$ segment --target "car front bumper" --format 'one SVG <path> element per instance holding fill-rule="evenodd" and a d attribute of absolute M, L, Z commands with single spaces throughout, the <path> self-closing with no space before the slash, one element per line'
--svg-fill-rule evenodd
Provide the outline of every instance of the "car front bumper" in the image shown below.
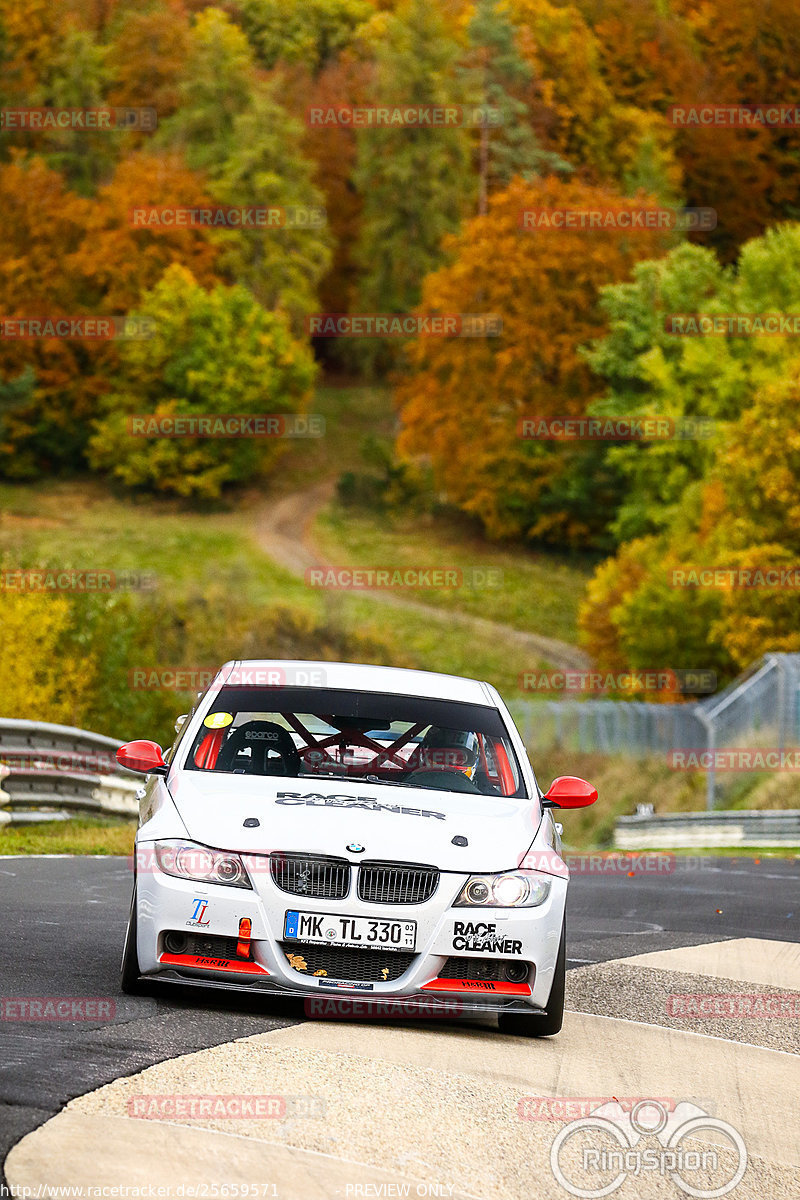
<path fill-rule="evenodd" d="M 437 890 L 426 902 L 411 904 L 367 903 L 354 894 L 336 900 L 305 897 L 278 889 L 266 866 L 251 875 L 254 889 L 191 882 L 162 873 L 157 867 L 137 871 L 137 951 L 141 975 L 169 982 L 206 985 L 310 999 L 324 997 L 366 1002 L 371 1006 L 400 999 L 410 1012 L 496 1011 L 501 1008 L 533 1012 L 545 1009 L 554 977 L 564 917 L 567 880 L 552 876 L 549 895 L 541 906 L 514 909 L 452 907 L 469 875 L 442 872 Z M 327 974 L 314 974 L 315 946 L 284 939 L 284 915 L 291 910 L 416 923 L 416 949 L 399 961 L 391 950 L 379 951 L 394 978 L 355 978 L 328 966 Z M 189 952 L 175 953 L 165 944 L 166 933 L 187 935 Z M 235 954 L 243 919 L 250 922 L 247 958 Z M 483 975 L 482 979 L 453 977 L 463 967 L 463 974 Z M 216 949 L 197 954 L 200 941 Z M 364 949 L 360 955 L 376 955 L 377 949 Z M 514 979 L 503 978 L 507 963 Z"/>

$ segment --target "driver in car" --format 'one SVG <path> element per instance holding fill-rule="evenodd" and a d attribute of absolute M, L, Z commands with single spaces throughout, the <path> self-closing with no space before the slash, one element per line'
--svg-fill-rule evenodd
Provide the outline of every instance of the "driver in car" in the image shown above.
<path fill-rule="evenodd" d="M 443 785 L 451 789 L 475 792 L 481 790 L 473 783 L 479 760 L 479 743 L 476 733 L 431 727 L 426 734 L 419 748 L 417 765 L 412 778 L 414 786 L 438 787 Z M 465 781 L 460 787 L 454 778 L 459 774 Z M 445 772 L 449 776 L 446 783 L 441 777 Z"/>

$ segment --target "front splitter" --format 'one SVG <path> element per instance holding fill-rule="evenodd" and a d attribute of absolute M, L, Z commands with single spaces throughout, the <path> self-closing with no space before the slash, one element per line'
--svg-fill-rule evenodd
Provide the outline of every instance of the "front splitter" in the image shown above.
<path fill-rule="evenodd" d="M 320 985 L 319 989 L 310 990 L 294 988 L 272 978 L 217 976 L 170 969 L 141 977 L 143 982 L 160 982 L 262 995 L 266 998 L 297 999 L 315 1003 L 309 1015 L 325 1016 L 325 1008 L 331 1010 L 331 1003 L 342 1008 L 344 1016 L 348 1005 L 353 1007 L 353 1015 L 365 1014 L 370 1009 L 377 1018 L 383 1009 L 385 1015 L 397 1017 L 407 1010 L 408 1014 L 447 1017 L 465 1016 L 480 1013 L 516 1012 L 543 1016 L 543 1009 L 522 1002 L 517 996 L 497 997 L 493 1002 L 487 996 L 473 997 L 460 994 L 440 998 L 431 993 L 393 996 L 379 995 Z"/>

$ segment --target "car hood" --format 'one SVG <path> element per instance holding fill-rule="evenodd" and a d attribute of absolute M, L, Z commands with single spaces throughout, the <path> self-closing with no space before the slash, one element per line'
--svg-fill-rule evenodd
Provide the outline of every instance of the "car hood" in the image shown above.
<path fill-rule="evenodd" d="M 489 872 L 507 870 L 517 865 L 532 841 L 540 820 L 536 802 L 434 790 L 332 780 L 255 778 L 235 775 L 181 771 L 170 776 L 169 789 L 190 838 L 210 847 L 254 854 L 283 851 L 366 859 L 426 863 L 448 871 Z M 348 851 L 350 844 L 365 848 L 362 852 Z M 258 820 L 258 827 L 245 827 L 245 821 Z"/>

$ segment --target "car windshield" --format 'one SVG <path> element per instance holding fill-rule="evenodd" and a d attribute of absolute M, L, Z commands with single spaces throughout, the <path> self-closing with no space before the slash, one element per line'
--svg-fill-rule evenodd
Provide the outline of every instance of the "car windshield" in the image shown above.
<path fill-rule="evenodd" d="M 222 687 L 194 739 L 184 764 L 186 769 L 248 775 L 298 778 L 317 777 L 511 797 L 527 796 L 517 757 L 499 713 L 493 707 L 408 696 L 316 688 Z"/>

